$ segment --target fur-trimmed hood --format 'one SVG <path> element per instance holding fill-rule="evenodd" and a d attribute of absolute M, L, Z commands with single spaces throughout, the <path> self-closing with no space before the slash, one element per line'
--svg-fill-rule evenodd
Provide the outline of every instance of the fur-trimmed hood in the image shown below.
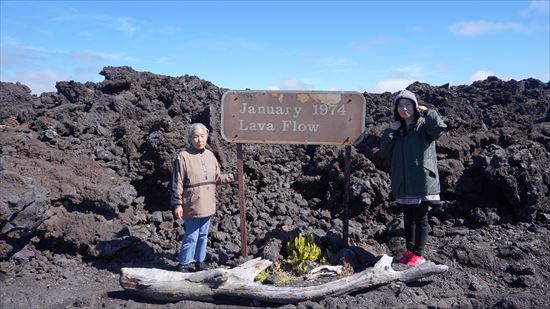
<path fill-rule="evenodd" d="M 394 119 L 399 121 L 403 121 L 399 114 L 397 110 L 398 103 L 400 99 L 407 99 L 411 100 L 414 104 L 414 112 L 415 120 L 419 119 L 420 114 L 417 110 L 418 106 L 418 102 L 414 93 L 408 90 L 401 90 L 397 95 L 394 100 Z"/>

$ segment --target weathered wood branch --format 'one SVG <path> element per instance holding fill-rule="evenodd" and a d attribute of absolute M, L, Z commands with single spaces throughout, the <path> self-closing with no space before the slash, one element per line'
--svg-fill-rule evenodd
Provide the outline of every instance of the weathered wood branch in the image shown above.
<path fill-rule="evenodd" d="M 331 296 L 337 296 L 396 281 L 407 282 L 434 275 L 444 273 L 449 269 L 447 265 L 438 265 L 429 261 L 417 267 L 412 267 L 402 271 L 396 271 L 391 268 L 392 257 L 383 255 L 375 266 L 362 272 L 330 282 L 318 285 L 305 287 L 284 287 L 268 285 L 254 282 L 254 278 L 263 270 L 270 266 L 273 262 L 258 258 L 246 262 L 232 269 L 215 269 L 193 273 L 183 273 L 158 269 L 136 268 L 122 268 L 120 283 L 124 289 L 133 291 L 143 297 L 156 300 L 169 301 L 192 300 L 210 300 L 219 295 L 235 296 L 277 303 L 294 303 L 309 300 L 318 300 Z"/>

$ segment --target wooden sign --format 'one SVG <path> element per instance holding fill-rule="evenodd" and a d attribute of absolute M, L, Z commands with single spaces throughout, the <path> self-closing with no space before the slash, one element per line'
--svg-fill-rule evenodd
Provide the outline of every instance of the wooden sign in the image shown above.
<path fill-rule="evenodd" d="M 362 139 L 365 128 L 364 122 L 366 102 L 364 96 L 358 92 L 318 91 L 227 91 L 222 97 L 222 123 L 221 134 L 225 140 L 235 143 L 299 144 L 351 145 L 359 143 Z"/>

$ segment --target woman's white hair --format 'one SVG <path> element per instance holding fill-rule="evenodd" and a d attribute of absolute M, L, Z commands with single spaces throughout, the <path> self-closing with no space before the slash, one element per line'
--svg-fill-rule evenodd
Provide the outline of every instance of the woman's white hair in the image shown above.
<path fill-rule="evenodd" d="M 201 123 L 194 123 L 189 126 L 187 131 L 188 137 L 188 141 L 191 142 L 192 142 L 194 132 L 196 129 L 200 129 L 204 130 L 204 131 L 208 140 L 209 130 Z"/>

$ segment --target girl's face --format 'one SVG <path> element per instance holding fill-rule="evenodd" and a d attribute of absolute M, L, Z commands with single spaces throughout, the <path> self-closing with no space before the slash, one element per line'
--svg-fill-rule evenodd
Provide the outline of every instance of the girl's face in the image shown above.
<path fill-rule="evenodd" d="M 198 128 L 193 131 L 192 142 L 193 147 L 197 149 L 198 150 L 202 150 L 205 148 L 207 140 L 207 136 L 205 130 L 201 128 Z"/>
<path fill-rule="evenodd" d="M 414 115 L 414 104 L 411 100 L 407 99 L 400 99 L 397 106 L 398 114 L 405 120 L 411 120 Z"/>

